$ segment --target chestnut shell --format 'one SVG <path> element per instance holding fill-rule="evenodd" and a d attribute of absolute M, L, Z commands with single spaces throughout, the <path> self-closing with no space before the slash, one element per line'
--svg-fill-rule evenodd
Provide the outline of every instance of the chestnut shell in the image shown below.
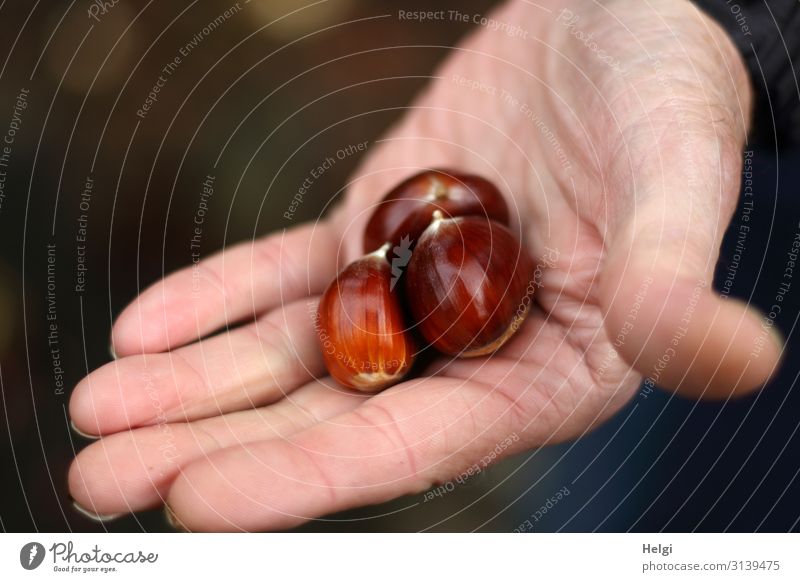
<path fill-rule="evenodd" d="M 471 217 L 448 219 L 439 216 L 423 233 L 411 258 L 405 280 L 405 290 L 411 312 L 420 332 L 428 342 L 445 354 L 466 357 L 486 355 L 501 347 L 519 327 L 527 314 L 532 300 L 533 263 L 525 250 L 509 230 L 497 222 Z"/>
<path fill-rule="evenodd" d="M 338 274 L 321 298 L 318 310 L 317 329 L 325 363 L 330 374 L 342 385 L 361 391 L 372 392 L 380 390 L 402 379 L 413 363 L 417 348 L 406 325 L 398 287 L 392 290 L 392 273 L 386 255 L 390 245 L 385 245 L 380 249 L 355 261 Z"/>
<path fill-rule="evenodd" d="M 417 174 L 405 180 L 389 192 L 379 204 L 368 222 L 364 236 L 364 250 L 369 253 L 387 242 L 398 246 L 406 235 L 412 245 L 418 239 L 431 222 L 433 213 L 438 209 L 446 217 L 453 217 L 470 215 L 487 217 L 506 225 L 510 224 L 508 207 L 500 191 L 488 180 L 479 176 L 442 169 L 432 169 Z"/>

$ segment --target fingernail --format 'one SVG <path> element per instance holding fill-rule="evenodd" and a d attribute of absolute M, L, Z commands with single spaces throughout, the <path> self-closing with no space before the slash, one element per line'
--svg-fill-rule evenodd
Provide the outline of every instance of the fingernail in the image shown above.
<path fill-rule="evenodd" d="M 108 350 L 111 357 L 114 360 L 118 359 L 118 358 L 113 346 L 113 343 L 109 343 Z"/>
<path fill-rule="evenodd" d="M 168 504 L 165 504 L 164 509 L 165 516 L 168 523 L 173 529 L 179 532 L 184 533 L 191 533 L 180 520 L 173 511 Z"/>
<path fill-rule="evenodd" d="M 101 437 L 98 435 L 92 435 L 81 431 L 77 428 L 72 420 L 70 420 L 70 426 L 73 432 L 83 438 L 90 440 L 96 440 Z"/>
<path fill-rule="evenodd" d="M 73 501 L 73 505 L 74 509 L 89 519 L 98 522 L 102 523 L 111 521 L 116 519 L 120 517 L 125 514 L 120 513 L 114 514 L 98 514 L 83 507 L 77 501 Z"/>

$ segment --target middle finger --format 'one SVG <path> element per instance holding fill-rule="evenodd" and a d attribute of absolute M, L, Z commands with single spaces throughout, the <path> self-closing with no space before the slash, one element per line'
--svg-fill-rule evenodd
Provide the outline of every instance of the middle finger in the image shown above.
<path fill-rule="evenodd" d="M 313 322 L 319 300 L 309 298 L 270 312 L 253 323 L 167 353 L 129 356 L 110 363 L 93 372 L 76 386 L 70 401 L 70 416 L 76 428 L 88 435 L 104 435 L 136 427 L 168 422 L 192 420 L 266 404 L 274 401 L 324 372 L 324 365 Z"/>

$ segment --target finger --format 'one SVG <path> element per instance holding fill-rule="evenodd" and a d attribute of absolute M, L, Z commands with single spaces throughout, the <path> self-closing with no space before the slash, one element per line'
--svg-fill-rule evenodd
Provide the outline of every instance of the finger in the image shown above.
<path fill-rule="evenodd" d="M 406 494 L 423 491 L 434 483 L 443 482 L 481 459 L 496 460 L 521 449 L 523 440 L 518 432 L 520 414 L 528 414 L 503 393 L 482 385 L 443 378 L 432 378 L 403 384 L 368 400 L 357 409 L 305 430 L 286 440 L 275 439 L 223 449 L 184 468 L 169 492 L 168 505 L 178 521 L 192 531 L 284 529 L 318 516 L 356 506 L 378 503 Z"/>
<path fill-rule="evenodd" d="M 742 121 L 748 114 L 719 104 L 742 103 L 747 107 L 748 95 L 737 94 L 738 87 L 747 87 L 747 78 L 734 78 L 737 72 L 745 75 L 732 46 L 697 63 L 698 79 L 719 79 L 708 68 L 735 71 L 732 78 L 716 86 L 701 86 L 705 100 L 675 99 L 625 127 L 616 159 L 610 164 L 611 190 L 627 192 L 628 207 L 614 209 L 611 231 L 615 233 L 604 270 L 601 294 L 609 335 L 615 338 L 622 357 L 658 385 L 678 390 L 682 395 L 721 398 L 749 392 L 765 383 L 779 364 L 782 341 L 763 321 L 762 315 L 739 300 L 721 298 L 711 287 L 722 238 L 734 211 L 739 192 L 743 147 L 746 130 Z"/>
<path fill-rule="evenodd" d="M 364 401 L 363 395 L 335 390 L 320 382 L 314 382 L 299 389 L 288 397 L 271 406 L 188 423 L 170 423 L 123 432 L 104 438 L 82 450 L 70 467 L 68 480 L 71 496 L 79 505 L 94 514 L 105 515 L 133 512 L 157 506 L 164 501 L 169 487 L 181 468 L 222 448 L 274 438 L 283 439 L 298 431 L 354 408 Z"/>
<path fill-rule="evenodd" d="M 324 372 L 324 365 L 313 321 L 318 299 L 310 298 L 271 312 L 253 323 L 165 354 L 146 354 L 130 356 L 111 362 L 90 374 L 75 387 L 70 402 L 70 415 L 75 426 L 83 433 L 102 435 L 149 424 L 190 420 L 261 405 L 274 401 Z"/>
<path fill-rule="evenodd" d="M 624 339 L 618 348 L 625 359 L 647 377 L 645 381 L 649 386 L 657 385 L 675 389 L 684 396 L 717 399 L 746 394 L 765 383 L 777 369 L 782 354 L 782 341 L 755 309 L 736 299 L 723 299 L 710 289 L 704 279 L 685 279 L 678 277 L 671 281 L 658 280 L 648 269 L 632 269 L 624 275 L 607 321 L 608 332 Z M 631 321 L 631 313 L 635 313 L 635 323 Z"/>
<path fill-rule="evenodd" d="M 269 236 L 263 240 L 243 243 L 166 277 L 146 290 L 120 314 L 112 330 L 112 349 L 117 356 L 164 351 L 187 343 L 234 322 L 254 317 L 266 310 L 308 295 L 321 293 L 336 273 L 337 242 L 326 222 L 302 226 Z"/>

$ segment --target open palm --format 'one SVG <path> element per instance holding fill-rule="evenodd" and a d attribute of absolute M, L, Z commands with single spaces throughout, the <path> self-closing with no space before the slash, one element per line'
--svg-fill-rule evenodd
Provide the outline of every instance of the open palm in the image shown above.
<path fill-rule="evenodd" d="M 744 304 L 718 298 L 709 287 L 721 239 L 736 202 L 751 96 L 741 58 L 719 28 L 685 0 L 549 1 L 535 4 L 514 0 L 491 15 L 493 22 L 517 25 L 519 29 L 484 27 L 456 49 L 397 127 L 374 148 L 349 187 L 346 197 L 324 220 L 238 246 L 153 285 L 120 315 L 112 334 L 118 359 L 86 377 L 74 391 L 69 411 L 78 430 L 104 437 L 80 453 L 70 471 L 70 490 L 79 505 L 102 516 L 141 510 L 167 502 L 174 517 L 189 530 L 257 530 L 286 528 L 332 511 L 389 500 L 451 479 L 469 467 L 534 447 L 578 436 L 615 412 L 634 394 L 644 374 L 687 395 L 726 396 L 754 388 L 767 379 L 779 359 L 779 343 Z M 313 320 L 317 299 L 341 266 L 360 256 L 363 229 L 374 205 L 400 179 L 428 167 L 445 167 L 484 175 L 500 186 L 512 210 L 513 225 L 538 265 L 536 303 L 523 327 L 501 351 L 486 359 L 433 361 L 425 374 L 372 397 L 348 392 L 326 377 Z M 227 326 L 227 332 L 197 340 Z"/>

